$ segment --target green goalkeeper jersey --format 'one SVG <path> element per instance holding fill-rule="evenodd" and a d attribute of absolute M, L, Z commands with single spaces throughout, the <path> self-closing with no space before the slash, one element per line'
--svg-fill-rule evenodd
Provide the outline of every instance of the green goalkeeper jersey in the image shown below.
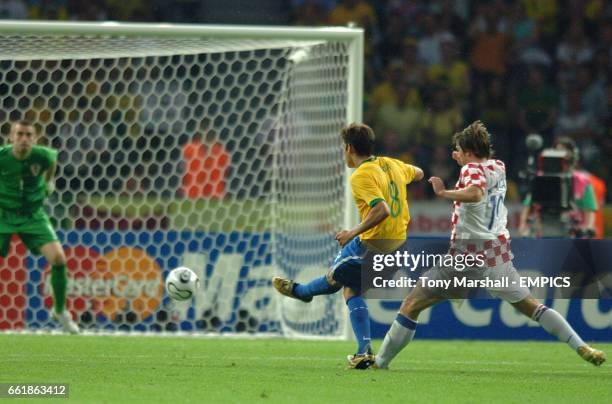
<path fill-rule="evenodd" d="M 18 160 L 13 156 L 12 145 L 0 147 L 0 209 L 23 214 L 30 214 L 41 208 L 47 195 L 47 185 L 45 179 L 45 172 L 56 162 L 57 154 L 56 150 L 41 146 L 33 146 L 30 155 L 23 160 Z"/>

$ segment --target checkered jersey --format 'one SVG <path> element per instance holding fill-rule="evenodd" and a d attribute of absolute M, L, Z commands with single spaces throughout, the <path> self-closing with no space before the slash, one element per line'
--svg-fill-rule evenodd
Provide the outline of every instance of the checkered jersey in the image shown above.
<path fill-rule="evenodd" d="M 453 255 L 460 254 L 464 255 L 481 256 L 487 267 L 495 267 L 512 260 L 513 256 L 510 246 L 510 242 L 511 240 L 504 235 L 499 235 L 497 238 L 488 240 L 452 240 L 449 254 Z"/>
<path fill-rule="evenodd" d="M 485 191 L 482 200 L 476 203 L 454 202 L 454 209 L 452 217 L 451 253 L 461 252 L 476 255 L 483 255 L 488 266 L 494 266 L 512 259 L 509 233 L 506 227 L 507 221 L 507 210 L 504 204 L 506 189 L 505 164 L 499 160 L 488 160 L 482 163 L 468 163 L 462 167 L 459 178 L 455 186 L 456 191 L 475 185 Z"/>

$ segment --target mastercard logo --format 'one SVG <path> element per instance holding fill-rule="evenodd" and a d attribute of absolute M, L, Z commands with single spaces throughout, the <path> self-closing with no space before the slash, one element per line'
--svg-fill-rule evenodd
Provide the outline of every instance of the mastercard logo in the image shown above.
<path fill-rule="evenodd" d="M 153 314 L 161 302 L 164 295 L 162 271 L 156 260 L 139 248 L 123 247 L 111 251 L 103 255 L 85 247 L 79 246 L 65 249 L 68 271 L 67 308 L 78 315 L 86 311 L 90 311 L 96 315 L 101 315 L 112 320 L 121 320 L 127 315 L 137 321 L 143 320 Z M 49 307 L 53 305 L 50 268 L 46 269 L 44 286 L 45 304 Z"/>

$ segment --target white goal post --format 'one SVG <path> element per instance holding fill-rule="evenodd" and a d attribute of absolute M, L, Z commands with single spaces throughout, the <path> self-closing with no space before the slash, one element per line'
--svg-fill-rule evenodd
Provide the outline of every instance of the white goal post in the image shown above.
<path fill-rule="evenodd" d="M 338 250 L 334 232 L 356 224 L 357 215 L 348 185 L 349 171 L 344 164 L 339 133 L 344 124 L 362 121 L 363 77 L 363 30 L 355 28 L 284 27 L 0 21 L 0 131 L 5 138 L 14 119 L 30 119 L 38 125 L 44 142 L 59 151 L 56 190 L 45 205 L 67 254 L 69 279 L 67 305 L 82 328 L 94 332 L 164 332 L 280 334 L 288 336 L 345 338 L 348 323 L 340 295 L 317 298 L 309 305 L 279 297 L 271 288 L 270 277 L 279 274 L 303 281 L 325 273 Z M 40 257 L 31 256 L 16 238 L 7 257 L 0 261 L 0 331 L 53 329 L 49 314 L 52 301 L 48 267 Z M 192 268 L 201 278 L 201 289 L 192 301 L 180 304 L 166 297 L 162 281 L 171 269 L 181 264 Z"/>

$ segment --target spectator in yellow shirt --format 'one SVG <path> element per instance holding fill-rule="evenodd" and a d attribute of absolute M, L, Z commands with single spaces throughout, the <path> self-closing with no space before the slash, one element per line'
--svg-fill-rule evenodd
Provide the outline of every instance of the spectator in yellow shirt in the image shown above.
<path fill-rule="evenodd" d="M 372 29 L 377 23 L 377 18 L 374 10 L 366 1 L 360 0 L 343 0 L 335 8 L 330 11 L 329 18 L 329 23 L 332 25 L 345 25 L 350 22 L 354 22 L 365 29 Z"/>
<path fill-rule="evenodd" d="M 398 91 L 397 86 L 401 81 L 405 81 L 406 73 L 405 66 L 402 60 L 396 59 L 389 64 L 386 71 L 385 80 L 378 85 L 373 89 L 369 99 L 370 104 L 368 112 L 368 119 L 374 121 L 378 115 L 379 110 L 383 104 L 398 104 Z M 404 99 L 401 105 L 406 105 L 410 107 L 417 107 L 421 106 L 421 99 L 417 87 L 410 87 L 402 96 Z"/>
<path fill-rule="evenodd" d="M 346 25 L 353 22 L 358 26 L 364 28 L 365 32 L 364 51 L 366 58 L 373 55 L 378 36 L 377 31 L 377 19 L 375 11 L 366 1 L 360 0 L 342 0 L 335 8 L 330 11 L 328 20 L 330 25 Z"/>
<path fill-rule="evenodd" d="M 441 49 L 442 59 L 440 63 L 432 65 L 428 70 L 428 79 L 435 84 L 441 86 L 448 86 L 455 97 L 463 98 L 469 93 L 470 87 L 469 71 L 467 64 L 455 56 L 458 54 L 454 37 L 450 34 L 446 33 L 442 38 L 441 45 Z"/>

